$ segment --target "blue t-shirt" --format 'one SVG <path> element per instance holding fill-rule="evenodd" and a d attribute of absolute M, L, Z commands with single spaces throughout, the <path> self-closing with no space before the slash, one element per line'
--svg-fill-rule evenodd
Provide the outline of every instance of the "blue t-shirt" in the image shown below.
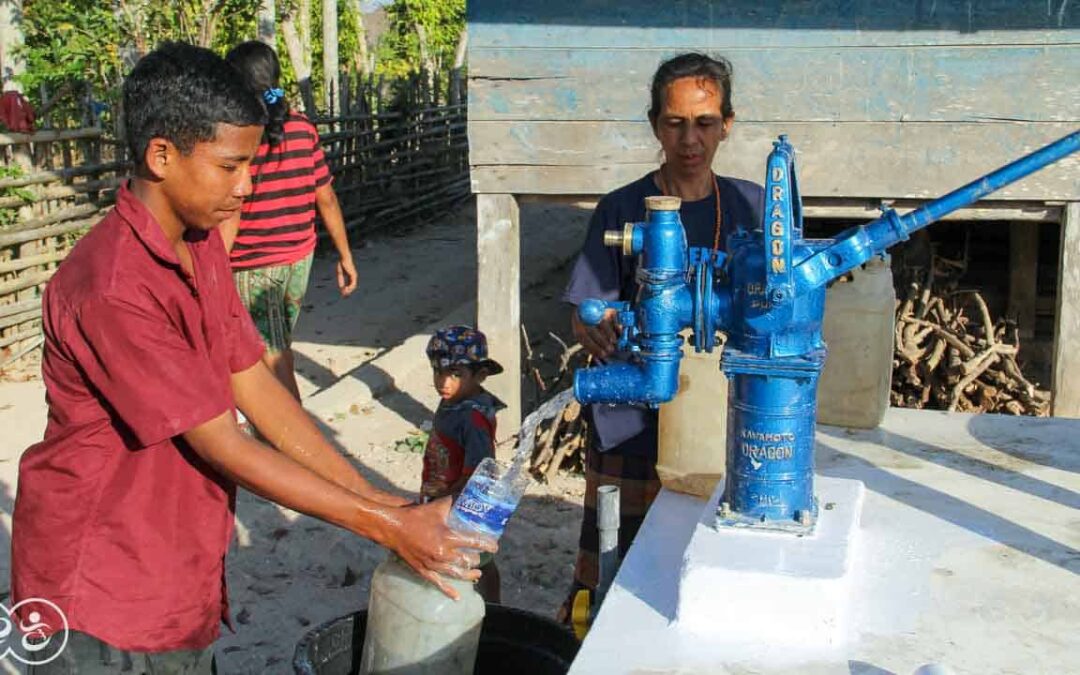
<path fill-rule="evenodd" d="M 637 257 L 623 257 L 621 249 L 603 246 L 603 231 L 621 230 L 626 222 L 642 222 L 645 217 L 644 197 L 661 195 L 651 172 L 640 179 L 610 193 L 601 199 L 591 219 L 585 242 L 572 270 L 563 300 L 576 306 L 586 299 L 633 300 L 637 290 L 635 278 Z M 656 456 L 657 411 L 645 407 L 622 405 L 592 404 L 587 411 L 601 451 L 615 451 L 627 454 Z M 764 191 L 760 185 L 749 181 L 718 176 L 723 226 L 720 241 L 720 249 L 725 250 L 727 236 L 738 227 L 749 230 L 761 229 Z M 681 204 L 680 217 L 686 231 L 689 246 L 712 248 L 714 241 L 716 215 L 715 196 L 711 195 L 705 199 Z M 626 358 L 617 354 L 614 359 Z"/>

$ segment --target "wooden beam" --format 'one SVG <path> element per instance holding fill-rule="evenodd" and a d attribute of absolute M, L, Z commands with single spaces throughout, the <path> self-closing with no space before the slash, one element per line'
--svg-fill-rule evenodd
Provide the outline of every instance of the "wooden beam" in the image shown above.
<path fill-rule="evenodd" d="M 989 122 L 1007 120 L 1029 122 L 1076 122 L 1080 108 L 1080 90 L 1061 86 L 1080 72 L 1080 45 L 1075 42 L 1055 45 L 987 45 L 884 48 L 877 46 L 837 49 L 767 46 L 726 51 L 720 46 L 710 50 L 728 56 L 734 69 L 733 104 L 739 121 L 896 122 Z M 643 121 L 651 76 L 662 61 L 673 55 L 669 49 L 550 49 L 545 46 L 471 50 L 469 64 L 469 119 L 507 121 L 576 120 Z M 808 67 L 823 76 L 807 77 Z"/>
<path fill-rule="evenodd" d="M 1060 207 L 1041 203 L 1032 202 L 1020 203 L 982 201 L 978 207 L 959 209 L 939 219 L 945 221 L 1016 221 L 1035 224 L 1024 227 L 1036 226 L 1039 222 L 1059 222 L 1061 211 Z M 803 215 L 807 218 L 840 219 L 863 219 L 870 220 L 878 217 L 881 213 L 879 207 L 882 201 L 852 200 L 821 198 L 806 198 L 803 204 Z M 889 200 L 891 207 L 901 214 L 914 209 L 925 202 L 925 200 Z"/>
<path fill-rule="evenodd" d="M 516 198 L 510 194 L 477 194 L 477 249 L 478 257 L 477 312 L 478 326 L 488 337 L 490 355 L 504 367 L 504 373 L 490 379 L 487 388 L 508 406 L 499 416 L 498 433 L 500 438 L 506 438 L 517 432 L 521 422 L 521 381 L 520 284 L 521 278 L 519 209 Z"/>
<path fill-rule="evenodd" d="M 1075 123 L 978 123 L 945 125 L 930 123 L 762 123 L 736 121 L 730 139 L 718 148 L 713 167 L 719 174 L 761 182 L 767 157 L 778 135 L 786 134 L 798 152 L 797 167 L 800 189 L 804 197 L 887 198 L 933 198 L 986 174 L 1075 130 Z M 659 146 L 647 122 L 487 122 L 470 119 L 468 131 L 474 192 L 521 194 L 603 194 L 643 176 L 660 164 Z M 1072 155 L 991 195 L 993 200 L 1080 201 L 1080 155 Z"/>
<path fill-rule="evenodd" d="M 1076 349 L 1080 342 L 1080 202 L 1072 202 L 1065 207 L 1061 224 L 1059 278 L 1054 346 L 1052 414 L 1057 417 L 1067 417 L 1080 418 L 1080 350 Z"/>
<path fill-rule="evenodd" d="M 18 133 L 0 133 L 0 146 L 14 145 L 32 143 L 39 143 L 99 138 L 102 134 L 101 129 L 96 127 L 88 127 L 79 129 L 57 130 L 42 130 L 30 134 Z"/>
<path fill-rule="evenodd" d="M 1036 224 L 1042 222 L 1059 223 L 1061 216 L 1061 206 L 1042 202 L 1018 202 L 985 200 L 976 208 L 963 208 L 942 217 L 941 221 L 1017 221 Z M 808 218 L 833 219 L 864 219 L 868 221 L 879 217 L 882 200 L 806 197 L 803 201 L 803 217 Z M 600 196 L 583 194 L 548 195 L 538 194 L 518 194 L 518 203 L 566 204 L 590 211 L 595 209 Z M 926 200 L 887 200 L 889 205 L 901 214 L 916 208 Z"/>
<path fill-rule="evenodd" d="M 1037 223 L 1011 222 L 1010 227 L 1010 284 L 1008 304 L 1008 315 L 1016 320 L 1020 338 L 1030 338 L 1034 336 L 1036 308 L 1039 236 L 1039 227 Z"/>

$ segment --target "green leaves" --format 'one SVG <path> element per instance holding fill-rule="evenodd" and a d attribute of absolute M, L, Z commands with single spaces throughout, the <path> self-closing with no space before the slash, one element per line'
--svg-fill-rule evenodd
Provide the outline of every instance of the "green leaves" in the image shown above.
<path fill-rule="evenodd" d="M 20 52 L 26 60 L 26 69 L 19 81 L 37 110 L 47 102 L 42 100 L 42 86 L 50 98 L 57 95 L 63 98 L 53 110 L 54 118 L 77 115 L 78 101 L 85 95 L 84 81 L 90 82 L 96 98 L 106 100 L 105 92 L 114 87 L 120 72 L 120 61 L 118 51 L 103 46 L 114 44 L 120 28 L 117 18 L 105 3 L 82 0 L 28 0 L 24 3 L 23 24 L 25 43 Z"/>
<path fill-rule="evenodd" d="M 452 66 L 458 39 L 465 25 L 465 0 L 394 0 L 386 9 L 391 28 L 383 35 L 378 51 L 376 71 L 396 79 L 418 73 L 423 65 L 417 24 L 423 26 L 426 38 L 430 64 L 434 66 L 436 71 L 441 72 Z"/>
<path fill-rule="evenodd" d="M 254 37 L 257 3 L 247 0 L 118 0 L 112 3 L 96 0 L 25 0 L 23 7 L 23 28 L 26 43 L 20 50 L 26 61 L 25 73 L 18 79 L 37 111 L 49 102 L 54 125 L 64 126 L 81 124 L 87 90 L 94 100 L 115 104 L 122 75 L 139 56 L 165 40 L 181 40 L 210 47 L 221 53 L 238 42 Z"/>
<path fill-rule="evenodd" d="M 110 112 L 119 97 L 119 82 L 137 58 L 165 40 L 180 40 L 207 46 L 222 54 L 239 42 L 255 38 L 259 2 L 243 0 L 23 0 L 23 18 L 25 71 L 19 79 L 28 98 L 39 112 L 47 105 L 55 127 L 82 125 L 87 99 L 108 104 Z M 437 75 L 452 67 L 457 42 L 465 23 L 465 0 L 394 0 L 386 9 L 390 25 L 377 47 L 376 72 L 392 80 L 410 77 L 424 69 Z M 339 63 L 348 70 L 358 68 L 362 47 L 361 21 L 356 15 L 357 3 L 341 0 L 338 4 Z M 323 84 L 321 19 L 322 1 L 310 0 L 305 4 L 310 13 L 312 80 L 318 95 Z M 277 0 L 278 44 L 285 86 L 293 95 L 298 90 L 282 37 L 281 18 L 305 5 L 298 0 Z M 419 33 L 423 32 L 425 47 L 422 51 Z"/>
<path fill-rule="evenodd" d="M 34 196 L 30 191 L 25 188 L 19 187 L 7 187 L 0 190 L 0 197 L 16 196 L 28 203 L 33 202 Z M 0 179 L 15 178 L 20 178 L 26 175 L 24 169 L 20 166 L 16 164 L 0 165 Z M 14 208 L 0 208 L 0 228 L 10 226 L 18 221 L 18 209 Z"/>
<path fill-rule="evenodd" d="M 425 451 L 429 435 L 427 431 L 413 430 L 405 438 L 397 440 L 394 445 L 394 450 L 398 452 L 411 453 L 421 453 Z"/>

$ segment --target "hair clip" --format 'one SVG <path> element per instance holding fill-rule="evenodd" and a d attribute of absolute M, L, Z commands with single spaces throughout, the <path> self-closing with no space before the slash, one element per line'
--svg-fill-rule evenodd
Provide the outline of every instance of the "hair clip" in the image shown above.
<path fill-rule="evenodd" d="M 284 96 L 285 92 L 280 88 L 269 88 L 263 92 L 262 97 L 267 105 L 272 105 L 281 100 Z"/>

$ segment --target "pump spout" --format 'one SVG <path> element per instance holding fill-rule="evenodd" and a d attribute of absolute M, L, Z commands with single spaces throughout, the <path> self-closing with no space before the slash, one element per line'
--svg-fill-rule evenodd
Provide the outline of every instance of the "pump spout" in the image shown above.
<path fill-rule="evenodd" d="M 618 363 L 577 371 L 574 380 L 574 395 L 582 404 L 596 403 L 624 404 L 629 403 L 656 405 L 670 401 L 675 396 L 678 386 L 678 374 L 680 353 L 676 351 L 673 358 L 657 359 L 647 358 L 635 363 Z"/>
<path fill-rule="evenodd" d="M 1012 162 L 974 181 L 901 216 L 890 210 L 872 222 L 851 228 L 837 236 L 835 243 L 809 257 L 794 268 L 796 294 L 802 294 L 813 288 L 821 287 L 899 242 L 908 239 L 910 234 L 925 227 L 952 212 L 964 207 L 1073 153 L 1080 149 L 1080 131 L 1076 131 L 1030 154 Z"/>

